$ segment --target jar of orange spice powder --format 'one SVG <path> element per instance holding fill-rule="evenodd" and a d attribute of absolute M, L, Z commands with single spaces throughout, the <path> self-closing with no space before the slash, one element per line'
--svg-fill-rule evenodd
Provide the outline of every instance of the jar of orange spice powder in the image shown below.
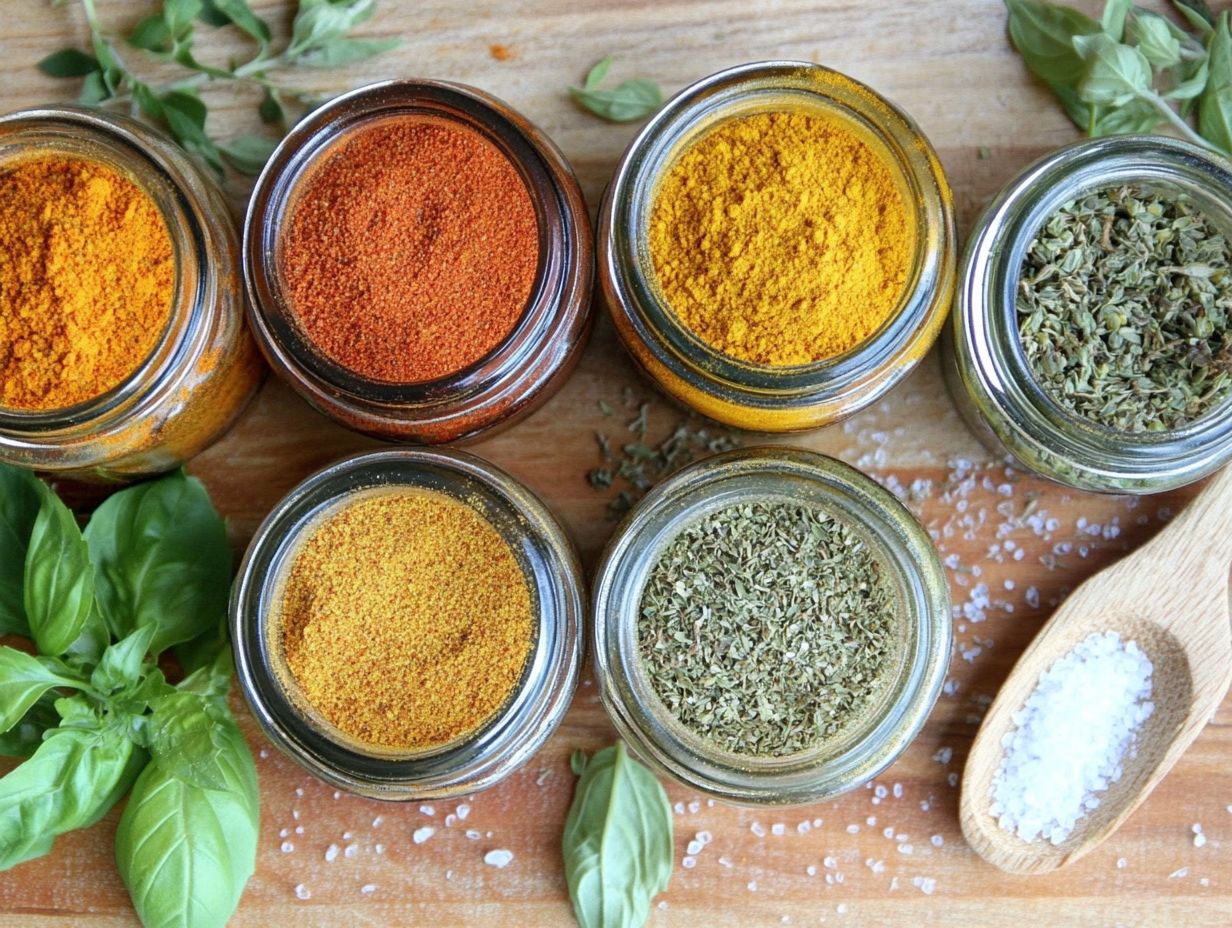
<path fill-rule="evenodd" d="M 560 386 L 579 358 L 589 331 L 593 257 L 588 216 L 578 185 L 564 157 L 540 131 L 502 102 L 465 86 L 426 80 L 373 84 L 338 98 L 295 127 L 272 157 L 254 191 L 244 232 L 244 265 L 253 331 L 272 366 L 312 405 L 348 427 L 377 437 L 423 443 L 461 442 L 510 424 L 537 408 Z"/>

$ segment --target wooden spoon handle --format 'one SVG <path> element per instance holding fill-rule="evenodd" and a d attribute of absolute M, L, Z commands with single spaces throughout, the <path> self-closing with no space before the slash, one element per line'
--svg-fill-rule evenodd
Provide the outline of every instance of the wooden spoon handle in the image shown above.
<path fill-rule="evenodd" d="M 1169 563 L 1176 566 L 1203 566 L 1218 574 L 1226 576 L 1232 557 L 1232 466 L 1227 466 L 1217 473 L 1208 484 L 1178 516 L 1146 546 L 1148 550 L 1171 551 L 1158 566 L 1165 567 Z"/>

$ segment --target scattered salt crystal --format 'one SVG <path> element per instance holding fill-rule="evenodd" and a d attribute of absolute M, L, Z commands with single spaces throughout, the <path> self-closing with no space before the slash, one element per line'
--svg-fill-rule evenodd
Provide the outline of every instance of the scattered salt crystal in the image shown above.
<path fill-rule="evenodd" d="M 757 892 L 757 884 L 755 880 L 748 882 L 747 887 L 748 892 Z"/>
<path fill-rule="evenodd" d="M 686 869 L 693 869 L 696 865 L 696 858 L 692 856 L 685 856 L 682 860 L 682 867 Z"/>
<path fill-rule="evenodd" d="M 1121 857 L 1116 861 L 1116 865 L 1117 869 L 1125 869 L 1128 865 L 1128 861 L 1125 857 Z"/>
<path fill-rule="evenodd" d="M 771 828 L 771 833 L 776 836 L 781 836 L 785 834 L 786 829 L 784 823 L 774 823 Z"/>
<path fill-rule="evenodd" d="M 902 798 L 904 790 L 901 783 L 894 783 L 892 789 L 892 793 L 895 798 Z"/>
<path fill-rule="evenodd" d="M 874 827 L 877 822 L 876 816 L 869 816 L 866 820 L 866 825 L 870 827 Z"/>
<path fill-rule="evenodd" d="M 486 853 L 483 859 L 485 864 L 498 868 L 504 868 L 512 861 L 514 856 L 512 852 L 506 849 L 495 849 Z"/>
<path fill-rule="evenodd" d="M 344 857 L 348 859 L 354 859 L 358 854 L 358 845 L 354 844 L 350 844 L 343 850 Z"/>
<path fill-rule="evenodd" d="M 482 836 L 481 832 L 472 829 L 465 832 L 467 839 L 472 840 L 479 840 Z"/>
<path fill-rule="evenodd" d="M 690 814 L 697 814 L 700 810 L 700 802 L 696 800 L 689 802 L 687 807 Z"/>
<path fill-rule="evenodd" d="M 1193 846 L 1196 848 L 1201 848 L 1206 845 L 1207 841 L 1205 834 L 1199 833 L 1193 836 Z"/>
<path fill-rule="evenodd" d="M 672 810 L 678 815 L 683 815 L 685 812 L 685 807 L 683 802 L 676 802 Z"/>
<path fill-rule="evenodd" d="M 341 791 L 334 791 L 333 796 L 333 800 L 337 800 L 341 799 L 342 795 Z"/>
<path fill-rule="evenodd" d="M 434 835 L 436 829 L 430 826 L 424 826 L 414 831 L 412 838 L 415 844 L 422 844 Z"/>
<path fill-rule="evenodd" d="M 1204 887 L 1210 887 L 1210 879 L 1205 877 L 1199 880 L 1200 885 Z"/>
<path fill-rule="evenodd" d="M 846 914 L 848 910 L 848 906 L 844 903 L 841 903 L 836 906 L 836 913 L 841 915 Z"/>
<path fill-rule="evenodd" d="M 936 880 L 932 878 L 918 876 L 913 878 L 912 882 L 913 886 L 917 887 L 920 891 L 926 895 L 932 895 L 936 887 Z"/>
<path fill-rule="evenodd" d="M 298 797 L 304 797 L 304 792 L 303 788 L 295 788 L 295 795 Z"/>
<path fill-rule="evenodd" d="M 718 861 L 720 865 L 726 868 L 730 869 L 734 866 L 731 860 L 725 856 L 721 856 Z"/>
<path fill-rule="evenodd" d="M 698 832 L 694 838 L 704 846 L 712 842 L 713 836 L 711 832 L 705 830 Z"/>
<path fill-rule="evenodd" d="M 856 824 L 851 824 L 847 826 L 847 833 L 852 834 L 857 834 L 860 830 L 860 826 Z"/>
<path fill-rule="evenodd" d="M 1099 802 L 1096 796 L 1121 778 L 1124 757 L 1132 755 L 1136 732 L 1151 713 L 1151 662 L 1134 642 L 1124 644 L 1115 632 L 1093 633 L 1045 670 L 1023 707 L 1012 715 L 1016 729 L 1003 738 L 1005 753 L 992 785 L 990 812 L 1004 829 L 1029 842 L 1042 837 L 1057 846 L 1071 834 L 1077 822 Z"/>
<path fill-rule="evenodd" d="M 284 853 L 291 853 L 294 849 L 294 845 L 288 841 L 284 841 L 281 845 L 281 851 Z"/>
<path fill-rule="evenodd" d="M 422 814 L 428 816 L 435 816 L 435 810 L 433 806 L 429 805 L 421 805 L 418 811 Z"/>
<path fill-rule="evenodd" d="M 913 854 L 913 846 L 908 843 L 902 843 L 897 846 L 898 852 L 905 855 L 909 855 Z"/>
<path fill-rule="evenodd" d="M 756 837 L 764 837 L 767 833 L 765 828 L 759 822 L 753 822 L 749 829 Z"/>
<path fill-rule="evenodd" d="M 947 782 L 950 787 L 957 787 L 959 782 L 959 776 L 957 772 L 952 772 L 947 775 Z"/>
<path fill-rule="evenodd" d="M 340 852 L 340 847 L 336 844 L 330 844 L 326 850 L 324 856 L 325 862 L 333 862 L 338 856 Z"/>
<path fill-rule="evenodd" d="M 262 759 L 266 759 L 269 755 L 268 750 L 264 749 L 259 749 L 259 757 Z"/>
<path fill-rule="evenodd" d="M 944 843 L 944 839 L 942 835 L 938 834 L 931 836 L 930 843 L 935 847 L 941 847 Z"/>
<path fill-rule="evenodd" d="M 295 827 L 294 834 L 299 835 L 304 835 L 304 827 L 301 825 Z"/>
<path fill-rule="evenodd" d="M 694 856 L 701 853 L 704 846 L 700 841 L 693 839 L 687 846 L 687 854 Z"/>
<path fill-rule="evenodd" d="M 932 759 L 936 762 L 943 765 L 948 765 L 952 759 L 953 755 L 953 749 L 949 747 L 943 747 L 934 754 Z"/>
<path fill-rule="evenodd" d="M 826 856 L 823 860 L 823 866 L 827 869 L 836 869 L 838 864 L 837 859 L 832 856 Z"/>
<path fill-rule="evenodd" d="M 816 876 L 817 872 L 817 867 L 814 865 L 809 865 L 806 869 L 807 875 L 811 877 Z"/>
<path fill-rule="evenodd" d="M 457 817 L 452 812 L 446 815 L 444 822 L 445 827 L 450 827 L 457 822 Z"/>
<path fill-rule="evenodd" d="M 1184 867 L 1170 873 L 1168 879 L 1174 879 L 1183 878 L 1189 875 L 1189 868 Z"/>
<path fill-rule="evenodd" d="M 458 821 L 463 821 L 468 817 L 470 810 L 470 806 L 466 804 L 461 804 L 456 808 L 455 813 Z"/>
<path fill-rule="evenodd" d="M 874 794 L 879 798 L 885 798 L 888 794 L 888 789 L 883 785 L 878 785 L 875 787 Z"/>
<path fill-rule="evenodd" d="M 385 845 L 379 843 L 374 846 L 374 852 L 378 855 L 384 854 L 385 849 Z"/>
<path fill-rule="evenodd" d="M 296 886 L 294 891 L 296 896 L 301 900 L 308 900 L 311 896 L 311 891 L 302 883 Z"/>
<path fill-rule="evenodd" d="M 372 825 L 375 829 L 375 827 L 380 827 L 384 820 L 382 815 L 377 815 L 372 821 Z"/>
<path fill-rule="evenodd" d="M 368 895 L 375 893 L 377 888 L 375 884 L 366 884 L 361 887 L 361 893 Z"/>
<path fill-rule="evenodd" d="M 810 822 L 806 820 L 807 821 L 801 821 L 797 826 L 797 832 L 802 835 L 810 832 L 811 826 Z"/>
<path fill-rule="evenodd" d="M 288 837 L 290 834 L 290 830 L 286 828 L 282 828 L 279 833 L 279 837 L 284 838 Z"/>

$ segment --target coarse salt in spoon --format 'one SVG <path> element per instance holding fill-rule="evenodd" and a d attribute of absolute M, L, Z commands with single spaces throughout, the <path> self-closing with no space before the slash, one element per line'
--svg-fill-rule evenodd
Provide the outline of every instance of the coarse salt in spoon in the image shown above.
<path fill-rule="evenodd" d="M 979 855 L 1005 872 L 1022 874 L 1045 873 L 1078 860 L 1112 834 L 1159 783 L 1212 717 L 1232 683 L 1232 623 L 1229 612 L 1229 563 L 1232 558 L 1232 468 L 1225 468 L 1175 520 L 1139 550 L 1087 580 L 1067 598 L 1020 658 L 985 716 L 967 761 L 962 784 L 960 815 L 964 837 Z M 1111 631 L 1140 647 L 1152 664 L 1152 712 L 1137 731 L 1134 750 L 1125 754 L 1120 779 L 1098 794 L 1099 805 L 1078 820 L 1068 836 L 1055 846 L 1044 836 L 1028 842 L 1003 829 L 991 812 L 991 789 L 1004 755 L 1003 738 L 1016 728 L 1014 717 L 1036 688 L 1042 674 L 1091 635 Z"/>

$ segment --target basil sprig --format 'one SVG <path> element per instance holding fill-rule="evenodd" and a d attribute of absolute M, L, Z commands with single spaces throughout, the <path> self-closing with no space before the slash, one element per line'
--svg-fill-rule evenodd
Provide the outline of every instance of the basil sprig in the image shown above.
<path fill-rule="evenodd" d="M 1040 0 L 1007 0 L 1009 37 L 1029 68 L 1054 91 L 1071 119 L 1092 137 L 1151 132 L 1164 127 L 1197 144 L 1232 155 L 1232 35 L 1228 10 L 1216 18 L 1203 0 L 1172 0 L 1188 30 L 1163 15 L 1134 6 L 1131 0 L 1108 0 L 1099 22 L 1072 8 Z"/>
<path fill-rule="evenodd" d="M 226 702 L 232 668 L 224 618 L 232 560 L 225 529 L 200 482 L 179 473 L 116 493 L 95 512 L 84 533 L 55 493 L 27 472 L 0 464 L 0 631 L 30 638 L 38 653 L 0 645 L 0 753 L 29 758 L 0 780 L 0 870 L 46 854 L 59 834 L 97 822 L 125 793 L 132 791 L 117 834 L 117 865 L 146 928 L 222 928 L 234 910 L 255 863 L 259 810 L 255 765 Z M 159 655 L 174 645 L 187 676 L 173 687 L 157 665 Z"/>
<path fill-rule="evenodd" d="M 253 11 L 247 0 L 162 0 L 156 11 L 142 19 L 123 37 L 113 36 L 100 21 L 93 0 L 80 0 L 90 32 L 91 53 L 69 47 L 42 58 L 38 66 L 48 76 L 83 80 L 79 100 L 83 105 L 125 107 L 169 131 L 178 143 L 221 177 L 226 164 L 243 174 L 258 174 L 278 141 L 267 134 L 247 134 L 225 141 L 215 140 L 207 130 L 208 107 L 197 91 L 204 86 L 229 82 L 256 88 L 262 95 L 258 110 L 261 121 L 282 134 L 288 129 L 287 100 L 308 109 L 322 101 L 321 95 L 281 85 L 275 75 L 286 69 L 337 67 L 361 61 L 399 45 L 398 38 L 360 39 L 348 34 L 375 14 L 376 0 L 299 0 L 289 42 L 280 49 L 274 47 L 270 25 Z M 232 27 L 256 49 L 247 60 L 208 65 L 200 60 L 194 43 L 198 26 Z M 187 73 L 166 84 L 151 84 L 129 65 L 126 46 Z"/>
<path fill-rule="evenodd" d="M 594 65 L 588 73 L 582 87 L 570 87 L 569 92 L 576 102 L 597 116 L 611 122 L 625 122 L 643 119 L 657 110 L 663 104 L 663 96 L 660 88 L 655 82 L 641 78 L 628 79 L 611 89 L 604 90 L 600 88 L 613 62 L 613 58 L 609 55 Z"/>
<path fill-rule="evenodd" d="M 574 752 L 572 763 L 574 772 L 580 775 L 564 828 L 563 851 L 566 878 L 577 921 L 582 928 L 642 928 L 648 917 L 652 898 L 667 888 L 673 864 L 672 813 L 665 791 L 650 771 L 628 756 L 624 744 L 619 742 L 587 759 L 583 751 Z"/>

